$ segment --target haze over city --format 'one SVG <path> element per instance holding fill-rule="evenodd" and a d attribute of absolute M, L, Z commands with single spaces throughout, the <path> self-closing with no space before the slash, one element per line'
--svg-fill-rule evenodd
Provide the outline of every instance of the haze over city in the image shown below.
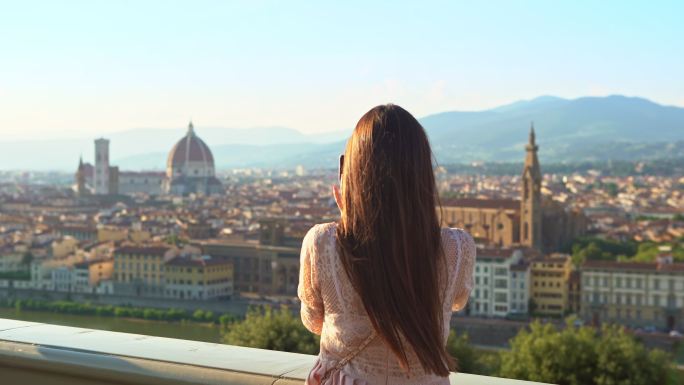
<path fill-rule="evenodd" d="M 148 1 L 131 3 L 80 1 L 60 2 L 34 1 L 5 3 L 0 18 L 0 35 L 4 36 L 0 75 L 0 131 L 4 142 L 24 139 L 93 138 L 102 134 L 141 128 L 180 128 L 191 118 L 205 127 L 248 128 L 270 126 L 290 127 L 309 134 L 350 129 L 363 111 L 376 104 L 394 101 L 420 116 L 451 110 L 481 110 L 546 94 L 569 98 L 615 94 L 644 97 L 664 105 L 684 106 L 684 90 L 681 16 L 684 12 L 682 2 L 663 1 L 640 4 L 617 2 L 548 3 L 543 1 L 474 3 L 462 2 L 379 3 L 349 2 L 338 4 L 295 2 Z"/>

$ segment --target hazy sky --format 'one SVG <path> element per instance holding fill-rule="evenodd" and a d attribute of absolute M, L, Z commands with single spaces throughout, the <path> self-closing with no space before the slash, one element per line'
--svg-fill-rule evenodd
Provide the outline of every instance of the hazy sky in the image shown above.
<path fill-rule="evenodd" d="M 321 132 L 352 127 L 364 111 L 379 103 L 397 102 L 418 116 L 449 110 L 483 109 L 512 101 L 548 94 L 569 97 L 618 93 L 649 98 L 659 103 L 684 106 L 684 1 L 444 1 L 377 2 L 363 1 L 112 1 L 0 1 L 0 132 L 3 140 L 22 138 L 53 138 L 62 135 L 91 135 L 143 127 L 183 127 L 191 117 L 199 129 L 203 126 L 244 127 L 285 125 L 306 132 Z"/>

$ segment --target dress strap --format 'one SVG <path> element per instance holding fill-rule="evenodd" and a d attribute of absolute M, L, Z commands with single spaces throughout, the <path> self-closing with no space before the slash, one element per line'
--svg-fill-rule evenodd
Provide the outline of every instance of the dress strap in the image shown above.
<path fill-rule="evenodd" d="M 320 380 L 319 384 L 324 384 L 329 377 L 335 372 L 338 372 L 348 363 L 362 351 L 374 340 L 377 335 L 375 331 L 376 330 L 372 330 L 368 337 L 359 345 L 355 349 L 351 351 L 344 357 L 340 360 L 337 363 L 334 367 L 326 371 Z"/>

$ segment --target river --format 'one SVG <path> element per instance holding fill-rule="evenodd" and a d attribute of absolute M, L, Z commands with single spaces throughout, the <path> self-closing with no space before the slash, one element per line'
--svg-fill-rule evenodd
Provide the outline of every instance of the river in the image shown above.
<path fill-rule="evenodd" d="M 178 322 L 154 321 L 124 318 L 64 314 L 40 311 L 18 310 L 11 308 L 0 308 L 0 318 L 53 324 L 76 327 L 155 336 L 201 341 L 215 343 L 220 342 L 220 327 L 215 325 L 192 322 Z"/>

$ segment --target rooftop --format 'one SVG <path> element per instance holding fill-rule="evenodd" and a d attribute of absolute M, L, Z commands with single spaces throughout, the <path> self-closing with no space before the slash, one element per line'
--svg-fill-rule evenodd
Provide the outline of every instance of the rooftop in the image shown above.
<path fill-rule="evenodd" d="M 679 272 L 684 273 L 684 263 L 664 263 L 660 264 L 655 262 L 625 262 L 603 261 L 586 261 L 582 266 L 582 270 L 625 270 L 640 271 L 663 272 Z"/>
<path fill-rule="evenodd" d="M 452 207 L 475 208 L 499 209 L 514 210 L 520 210 L 520 201 L 511 199 L 487 199 L 465 198 L 456 198 L 454 199 L 447 199 L 442 202 L 442 207 Z"/>

